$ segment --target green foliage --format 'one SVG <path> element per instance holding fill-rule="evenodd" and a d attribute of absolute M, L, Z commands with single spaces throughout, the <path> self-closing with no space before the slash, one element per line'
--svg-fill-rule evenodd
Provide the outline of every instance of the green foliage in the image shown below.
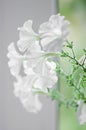
<path fill-rule="evenodd" d="M 51 56 L 52 58 L 53 56 L 57 58 L 58 56 L 63 59 L 64 58 L 68 59 L 68 63 L 69 61 L 71 65 L 71 69 L 70 73 L 68 73 L 64 70 L 63 70 L 61 66 L 58 62 L 57 60 L 56 65 L 56 72 L 58 76 L 63 77 L 64 77 L 64 78 L 66 82 L 66 88 L 68 88 L 74 90 L 70 92 L 72 92 L 72 97 L 70 98 L 65 97 L 57 88 L 53 89 L 47 88 L 47 91 L 42 91 L 39 89 L 38 88 L 37 93 L 42 94 L 43 94 L 50 97 L 53 100 L 59 101 L 59 105 L 61 106 L 62 104 L 66 106 L 64 107 L 73 107 L 76 111 L 78 106 L 78 101 L 81 100 L 85 102 L 86 102 L 86 92 L 85 94 L 86 86 L 86 49 L 82 50 L 84 51 L 84 56 L 82 56 L 81 60 L 78 60 L 75 53 L 74 49 L 73 42 L 66 41 L 65 46 L 64 44 L 63 49 L 59 55 L 57 53 L 53 54 L 52 56 L 52 54 L 48 54 L 47 57 Z M 70 50 L 70 53 L 67 51 Z M 65 49 L 66 47 L 66 51 Z"/>

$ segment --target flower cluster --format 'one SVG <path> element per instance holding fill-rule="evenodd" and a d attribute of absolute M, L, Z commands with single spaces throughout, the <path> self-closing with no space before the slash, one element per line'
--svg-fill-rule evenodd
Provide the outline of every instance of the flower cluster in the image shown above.
<path fill-rule="evenodd" d="M 78 113 L 78 117 L 80 124 L 82 124 L 86 122 L 86 115 L 85 117 L 86 109 L 86 103 L 85 105 L 86 100 L 84 91 L 83 92 L 81 88 L 82 84 L 86 81 L 86 52 L 85 48 L 84 51 L 85 55 L 79 60 L 76 59 L 73 49 L 73 46 L 72 41 L 70 44 L 67 40 L 67 37 L 69 33 L 69 24 L 70 24 L 66 19 L 65 21 L 65 17 L 58 14 L 56 15 L 52 15 L 47 22 L 41 24 L 38 30 L 38 34 L 37 32 L 36 34 L 32 27 L 32 20 L 30 20 L 26 21 L 22 27 L 18 28 L 19 32 L 19 39 L 15 45 L 15 43 L 11 43 L 8 47 L 8 52 L 7 56 L 9 59 L 8 65 L 10 69 L 11 74 L 16 78 L 16 82 L 14 84 L 14 92 L 15 96 L 19 98 L 25 109 L 29 112 L 37 113 L 42 108 L 42 104 L 39 99 L 39 94 L 43 94 L 48 96 L 52 98 L 54 100 L 59 100 L 59 103 L 67 106 L 71 106 L 75 108 L 77 108 Z M 68 86 L 71 86 L 75 91 L 76 92 L 74 98 L 70 100 L 68 100 L 59 92 L 55 86 L 56 86 L 58 79 L 59 74 L 65 77 L 67 82 Z M 68 58 L 71 63 L 73 67 L 73 70 L 71 74 L 65 74 L 65 73 L 60 66 L 58 60 L 59 57 L 64 58 Z M 59 45 L 61 45 L 65 42 L 67 42 L 67 43 L 66 47 L 72 50 L 73 56 L 63 50 L 60 52 L 58 52 Z M 82 72 L 82 73 L 78 79 L 75 81 L 80 83 L 77 85 L 74 80 L 76 78 L 74 77 L 76 72 L 80 68 Z M 83 91 L 86 88 L 84 87 L 83 87 Z"/>
<path fill-rule="evenodd" d="M 38 34 L 34 32 L 34 31 L 32 28 L 32 21 L 30 20 L 26 21 L 23 26 L 23 27 L 18 28 L 19 32 L 19 39 L 17 42 L 17 48 L 19 52 L 16 51 L 16 48 L 14 43 L 11 43 L 8 47 L 8 55 L 7 55 L 9 59 L 8 65 L 9 65 L 11 73 L 16 79 L 17 80 L 15 84 L 14 82 L 14 92 L 17 97 L 19 97 L 19 98 L 23 105 L 28 111 L 33 112 L 37 112 L 41 109 L 42 105 L 39 100 L 38 98 L 38 94 L 35 94 L 35 92 L 39 89 L 40 91 L 47 92 L 47 88 L 51 88 L 54 87 L 58 79 L 56 73 L 56 63 L 50 58 L 46 56 L 48 55 L 52 56 L 52 52 L 54 52 L 58 49 L 57 44 L 52 43 L 53 41 L 57 39 L 57 43 L 60 42 L 62 43 L 65 40 L 68 33 L 68 28 L 69 22 L 63 19 L 65 18 L 59 14 L 58 14 L 50 17 L 49 21 L 44 23 L 40 25 L 39 29 Z"/>

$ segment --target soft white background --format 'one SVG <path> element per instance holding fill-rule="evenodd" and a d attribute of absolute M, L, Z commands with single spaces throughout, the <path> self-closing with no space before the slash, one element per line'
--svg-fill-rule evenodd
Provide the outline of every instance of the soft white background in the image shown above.
<path fill-rule="evenodd" d="M 37 30 L 39 24 L 45 21 L 47 21 L 51 14 L 55 13 L 55 0 L 0 0 L 0 130 L 56 130 L 56 107 L 55 102 L 50 102 L 52 101 L 47 98 L 41 98 L 41 99 L 43 102 L 43 109 L 36 115 L 29 113 L 28 114 L 22 106 L 19 100 L 14 96 L 13 91 L 13 83 L 14 79 L 10 74 L 7 64 L 8 59 L 6 58 L 7 50 L 7 46 L 8 46 L 10 42 L 14 41 L 15 43 L 18 39 L 18 34 L 17 27 L 18 27 L 22 26 L 25 21 L 29 19 L 33 19 L 34 23 L 35 30 Z"/>

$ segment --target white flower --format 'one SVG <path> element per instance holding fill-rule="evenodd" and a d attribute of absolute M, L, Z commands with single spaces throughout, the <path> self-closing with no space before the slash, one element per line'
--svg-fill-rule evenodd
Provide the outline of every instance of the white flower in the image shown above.
<path fill-rule="evenodd" d="M 50 88 L 54 86 L 57 81 L 57 78 L 55 70 L 56 66 L 57 65 L 53 62 L 51 62 L 47 61 L 43 63 L 41 67 L 39 63 L 39 66 L 36 66 L 36 71 L 33 70 L 35 69 L 29 68 L 27 66 L 26 71 L 27 71 L 26 76 L 22 77 L 20 77 L 18 78 L 16 83 L 14 85 L 14 92 L 16 96 L 17 97 L 18 97 L 25 108 L 28 112 L 32 112 L 36 113 L 41 110 L 42 105 L 39 100 L 38 97 L 37 90 L 44 91 L 42 92 L 47 92 L 47 88 Z"/>
<path fill-rule="evenodd" d="M 24 57 L 18 53 L 15 48 L 14 43 L 11 43 L 8 47 L 8 52 L 7 56 L 9 59 L 8 65 L 10 68 L 11 73 L 12 75 L 17 77 L 19 75 L 21 67 L 21 59 Z"/>
<path fill-rule="evenodd" d="M 64 16 L 60 16 L 60 14 L 56 14 L 58 15 L 52 15 L 49 19 L 49 21 L 44 23 L 40 25 L 39 32 L 39 33 L 41 37 L 41 43 L 44 49 L 46 49 L 46 51 L 54 51 L 52 52 L 57 51 L 59 42 L 60 44 L 66 40 L 68 34 L 68 30 L 69 22 L 66 20 L 64 20 Z M 51 43 L 55 40 L 57 39 L 57 42 L 55 43 Z"/>
<path fill-rule="evenodd" d="M 53 62 L 46 61 L 44 62 L 42 68 L 43 66 L 41 74 L 43 79 L 45 80 L 44 85 L 46 87 L 50 88 L 54 87 L 55 83 L 56 85 L 57 79 L 56 70 L 56 66 L 55 62 L 51 61 Z"/>
<path fill-rule="evenodd" d="M 34 73 L 37 73 L 35 74 L 39 75 L 39 77 L 36 82 L 34 87 L 37 86 L 35 87 L 39 87 L 42 89 L 40 90 L 46 91 L 47 88 L 51 88 L 54 87 L 57 81 L 56 69 L 56 65 L 53 61 L 51 62 L 50 62 L 45 59 L 39 59 L 41 60 L 36 59 L 36 61 L 33 60 L 32 62 L 30 61 L 29 60 L 24 63 L 24 70 L 27 76 L 30 72 L 29 73 L 30 69 L 31 68 L 32 68 Z"/>
<path fill-rule="evenodd" d="M 58 46 L 63 43 L 66 39 L 69 31 L 68 30 L 69 23 L 68 21 L 64 19 L 64 16 L 60 16 L 60 14 L 56 14 L 58 15 L 52 15 L 49 20 L 49 21 L 40 25 L 39 30 L 39 34 L 35 33 L 32 28 L 32 21 L 30 20 L 26 21 L 23 26 L 24 27 L 19 28 L 20 31 L 19 36 L 19 41 L 17 43 L 18 47 L 20 51 L 24 52 L 28 50 L 29 50 L 34 47 L 35 44 L 41 46 L 41 49 L 46 50 L 48 52 L 56 52 L 58 50 Z M 52 42 L 54 41 L 57 40 L 57 42 L 53 43 Z"/>
<path fill-rule="evenodd" d="M 14 85 L 14 92 L 15 96 L 19 98 L 21 102 L 25 109 L 29 112 L 37 113 L 41 109 L 42 105 L 38 98 L 38 95 L 33 92 L 33 88 L 35 81 L 37 78 L 37 76 L 33 74 L 31 74 L 31 75 L 23 77 L 18 78 L 17 84 L 16 82 Z"/>
<path fill-rule="evenodd" d="M 37 45 L 38 44 L 40 39 L 39 35 L 34 32 L 32 28 L 32 22 L 33 21 L 29 20 L 25 22 L 23 26 L 24 27 L 22 27 L 17 30 L 20 30 L 19 35 L 19 41 L 17 43 L 19 49 L 21 49 L 19 50 L 23 52 L 27 50 L 30 50 L 31 47 L 34 46 L 35 43 Z"/>
<path fill-rule="evenodd" d="M 47 60 L 47 62 L 42 65 L 44 65 L 42 69 L 42 72 L 40 72 L 40 76 L 36 82 L 35 81 L 35 86 L 39 86 L 41 91 L 45 91 L 46 93 L 48 87 L 49 88 L 53 88 L 56 84 L 58 78 L 57 78 L 55 70 L 55 66 L 50 67 L 50 64 Z M 52 64 L 52 63 L 51 62 L 51 64 Z M 53 63 L 53 65 L 54 65 L 54 64 Z"/>
<path fill-rule="evenodd" d="M 28 61 L 30 65 L 31 68 L 35 63 L 36 65 L 36 63 L 43 54 L 44 56 L 44 54 L 41 50 L 40 52 L 40 48 L 37 44 L 37 47 L 35 44 L 34 48 L 35 50 L 34 52 L 32 48 L 29 52 L 30 53 L 27 53 L 23 55 L 22 55 L 18 52 L 16 50 L 14 43 L 11 43 L 8 47 L 8 51 L 7 56 L 9 59 L 8 65 L 10 69 L 12 75 L 16 77 L 17 78 L 21 73 L 21 67 L 24 65 L 22 64 Z"/>
<path fill-rule="evenodd" d="M 79 122 L 81 125 L 85 123 L 86 123 L 86 104 L 82 101 L 79 102 L 78 113 L 78 118 Z"/>

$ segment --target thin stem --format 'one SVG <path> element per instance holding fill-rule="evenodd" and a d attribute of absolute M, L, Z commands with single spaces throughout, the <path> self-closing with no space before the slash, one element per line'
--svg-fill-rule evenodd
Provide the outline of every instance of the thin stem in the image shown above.
<path fill-rule="evenodd" d="M 80 86 L 82 79 L 83 75 L 82 75 L 79 80 L 78 84 L 77 85 L 77 86 L 80 90 Z"/>
<path fill-rule="evenodd" d="M 85 57 L 83 61 L 82 65 L 84 65 L 86 59 L 86 55 L 85 53 Z"/>
<path fill-rule="evenodd" d="M 55 53 L 51 52 L 52 53 L 45 53 L 44 55 L 48 57 L 48 56 L 57 57 L 59 56 L 59 53 Z"/>
<path fill-rule="evenodd" d="M 72 47 L 73 58 L 75 59 L 75 54 L 73 49 Z"/>
<path fill-rule="evenodd" d="M 35 94 L 42 94 L 50 97 L 51 96 L 49 92 L 42 91 L 42 90 L 38 88 L 34 88 L 33 86 L 33 90 Z"/>
<path fill-rule="evenodd" d="M 85 67 L 76 60 L 77 59 L 72 57 L 68 55 L 67 54 L 68 57 L 76 62 L 76 64 L 83 68 L 84 71 L 85 69 Z"/>

